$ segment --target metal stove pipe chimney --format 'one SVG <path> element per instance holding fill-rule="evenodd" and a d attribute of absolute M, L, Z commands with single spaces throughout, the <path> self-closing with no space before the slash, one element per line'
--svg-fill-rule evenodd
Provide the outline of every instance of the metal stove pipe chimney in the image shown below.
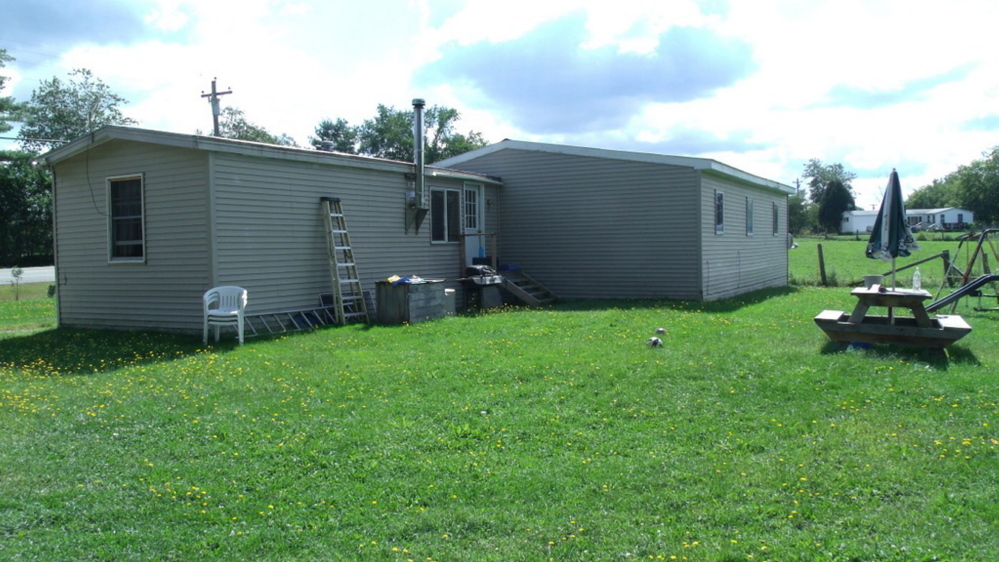
<path fill-rule="evenodd" d="M 418 98 L 412 100 L 414 111 L 414 125 L 413 129 L 414 139 L 415 195 L 415 202 L 418 207 L 425 207 L 425 200 L 424 196 L 425 186 L 425 161 L 424 138 L 424 114 L 425 100 Z"/>

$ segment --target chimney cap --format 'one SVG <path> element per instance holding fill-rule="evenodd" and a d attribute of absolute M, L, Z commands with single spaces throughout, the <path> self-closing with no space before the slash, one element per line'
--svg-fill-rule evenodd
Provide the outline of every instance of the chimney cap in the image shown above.
<path fill-rule="evenodd" d="M 421 98 L 415 98 L 411 101 L 414 106 L 421 107 L 425 106 L 425 100 Z"/>

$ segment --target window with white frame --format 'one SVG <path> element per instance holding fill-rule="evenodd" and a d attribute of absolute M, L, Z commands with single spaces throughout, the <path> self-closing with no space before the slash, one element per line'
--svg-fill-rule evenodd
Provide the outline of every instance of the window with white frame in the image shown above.
<path fill-rule="evenodd" d="M 144 238 L 143 176 L 133 176 L 109 178 L 107 181 L 109 261 L 141 261 L 145 260 Z"/>
<path fill-rule="evenodd" d="M 480 215 L 480 206 L 479 202 L 480 188 L 479 184 L 466 184 L 464 190 L 464 206 L 465 228 L 469 230 L 474 230 L 479 229 L 481 220 Z"/>
<path fill-rule="evenodd" d="M 754 235 L 754 204 L 753 200 L 748 197 L 746 199 L 746 235 Z"/>
<path fill-rule="evenodd" d="M 461 191 L 453 189 L 431 189 L 431 203 L 430 207 L 431 221 L 431 241 L 436 242 L 451 242 L 456 243 L 460 241 L 462 221 Z"/>
<path fill-rule="evenodd" d="M 724 234 L 724 196 L 723 192 L 715 190 L 715 210 L 715 230 L 716 234 Z"/>

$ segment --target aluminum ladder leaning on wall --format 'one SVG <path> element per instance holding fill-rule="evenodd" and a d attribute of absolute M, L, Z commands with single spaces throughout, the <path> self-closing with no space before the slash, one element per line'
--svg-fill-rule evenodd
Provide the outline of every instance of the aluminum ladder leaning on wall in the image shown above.
<path fill-rule="evenodd" d="M 327 239 L 330 272 L 333 291 L 333 305 L 338 325 L 345 325 L 351 322 L 362 322 L 367 323 L 369 319 L 366 305 L 343 212 L 341 199 L 332 197 L 321 197 L 321 205 Z"/>

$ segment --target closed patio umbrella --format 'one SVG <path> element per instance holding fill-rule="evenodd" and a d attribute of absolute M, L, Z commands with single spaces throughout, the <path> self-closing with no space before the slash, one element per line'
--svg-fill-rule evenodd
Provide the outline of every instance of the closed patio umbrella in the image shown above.
<path fill-rule="evenodd" d="M 910 255 L 910 251 L 919 249 L 918 245 L 914 239 L 906 216 L 899 178 L 897 172 L 893 169 L 891 173 L 880 211 L 876 219 L 866 252 L 868 258 L 892 261 L 892 289 L 895 290 L 895 261 L 898 256 L 906 257 Z"/>

